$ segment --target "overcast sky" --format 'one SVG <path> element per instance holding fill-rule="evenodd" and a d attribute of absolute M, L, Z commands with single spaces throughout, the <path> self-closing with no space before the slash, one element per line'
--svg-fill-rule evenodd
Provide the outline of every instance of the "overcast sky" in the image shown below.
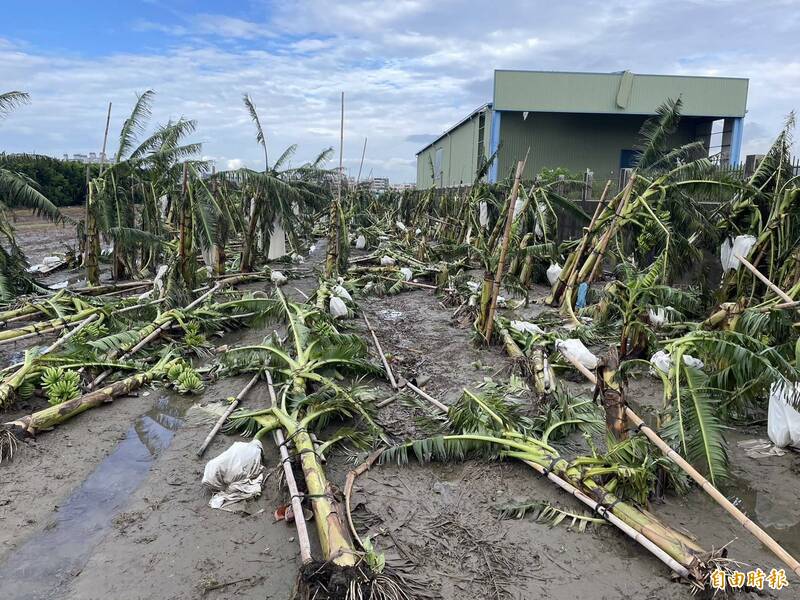
<path fill-rule="evenodd" d="M 365 136 L 368 140 L 364 172 L 405 183 L 415 179 L 415 151 L 471 110 L 491 99 L 493 70 L 504 68 L 547 70 L 607 71 L 630 70 L 641 73 L 737 76 L 751 79 L 742 155 L 764 150 L 791 110 L 800 105 L 800 3 L 796 0 L 630 1 L 541 2 L 531 1 L 460 2 L 445 0 L 335 1 L 197 0 L 59 1 L 2 0 L 0 23 L 0 91 L 15 89 L 30 92 L 33 103 L 14 112 L 0 127 L 0 151 L 60 154 L 100 150 L 107 102 L 113 101 L 112 132 L 117 131 L 140 91 L 156 89 L 153 122 L 184 116 L 198 120 L 197 140 L 203 142 L 204 156 L 217 161 L 218 168 L 259 165 L 260 155 L 241 95 L 252 95 L 266 129 L 271 157 L 293 142 L 299 145 L 295 163 L 309 159 L 327 146 L 338 146 L 339 93 L 346 92 L 345 165 L 355 176 Z"/>

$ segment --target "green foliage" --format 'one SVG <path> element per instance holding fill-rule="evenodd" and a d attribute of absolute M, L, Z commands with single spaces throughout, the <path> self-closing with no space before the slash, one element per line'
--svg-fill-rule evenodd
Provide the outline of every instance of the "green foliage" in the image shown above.
<path fill-rule="evenodd" d="M 88 166 L 80 162 L 69 160 L 62 160 L 46 156 L 26 154 L 0 154 L 0 168 L 16 173 L 35 183 L 36 189 L 56 206 L 63 207 L 83 204 L 86 199 L 86 171 L 88 167 L 91 173 L 96 173 L 99 166 L 95 165 Z M 27 207 L 11 197 L 8 203 L 9 207 Z"/>
<path fill-rule="evenodd" d="M 585 532 L 589 525 L 603 525 L 607 522 L 603 519 L 580 513 L 572 512 L 553 505 L 545 501 L 533 501 L 529 502 L 506 504 L 496 508 L 501 519 L 522 519 L 530 514 L 536 522 L 547 524 L 551 527 L 555 527 L 562 523 L 567 523 L 568 529 L 572 530 L 576 528 L 581 533 Z"/>
<path fill-rule="evenodd" d="M 544 166 L 537 175 L 542 184 L 547 184 L 558 183 L 562 176 L 564 181 L 571 182 L 582 180 L 582 176 L 563 167 L 549 168 Z"/>

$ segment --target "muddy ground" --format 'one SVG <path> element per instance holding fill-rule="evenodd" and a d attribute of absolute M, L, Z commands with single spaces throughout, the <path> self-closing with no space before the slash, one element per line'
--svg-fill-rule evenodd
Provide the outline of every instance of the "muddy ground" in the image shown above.
<path fill-rule="evenodd" d="M 266 442 L 264 459 L 270 471 L 262 496 L 237 514 L 209 509 L 208 494 L 200 485 L 204 463 L 194 455 L 214 419 L 196 405 L 235 395 L 248 379 L 243 377 L 214 382 L 198 400 L 175 396 L 155 387 L 86 413 L 20 447 L 13 461 L 0 467 L 0 599 L 92 599 L 289 598 L 297 572 L 298 551 L 292 527 L 273 521 L 273 510 L 288 499 L 277 483 L 278 452 Z M 358 480 L 353 499 L 354 517 L 361 531 L 376 533 L 375 544 L 410 582 L 435 598 L 648 599 L 689 598 L 690 587 L 672 580 L 666 567 L 610 525 L 592 526 L 584 533 L 524 520 L 499 520 L 496 507 L 511 502 L 543 500 L 582 513 L 584 507 L 519 463 L 470 461 L 460 464 L 375 467 Z M 470 340 L 470 329 L 452 325 L 450 315 L 429 290 L 415 289 L 390 298 L 364 298 L 361 302 L 398 374 L 425 382 L 425 390 L 448 404 L 467 386 L 508 375 L 508 361 L 499 349 L 477 349 Z M 800 554 L 800 455 L 755 459 L 747 457 L 736 442 L 767 436 L 763 425 L 747 430 L 730 430 L 731 462 L 737 479 L 725 492 L 795 555 Z M 649 508 L 665 522 L 694 536 L 707 549 L 728 545 L 730 557 L 767 569 L 781 564 L 697 489 L 684 498 L 669 497 Z M 415 434 L 421 409 L 401 399 L 380 410 L 379 421 L 399 438 Z M 329 455 L 328 475 L 340 487 L 354 459 L 348 452 Z M 660 400 L 660 383 L 645 376 L 632 385 L 632 392 L 646 404 Z M 291 281 L 283 290 L 298 299 L 315 287 L 313 276 Z M 237 332 L 219 342 L 252 343 L 269 334 L 271 330 Z M 235 438 L 219 434 L 204 459 L 222 452 Z M 244 406 L 259 407 L 267 404 L 265 388 L 257 387 Z M 1 417 L 13 417 L 41 406 L 41 400 L 16 406 Z M 800 582 L 793 583 L 777 597 L 796 598 Z M 388 383 L 374 383 L 380 399 L 392 395 Z M 3 347 L 3 361 L 24 348 Z M 364 322 L 354 318 L 348 325 L 365 334 Z"/>

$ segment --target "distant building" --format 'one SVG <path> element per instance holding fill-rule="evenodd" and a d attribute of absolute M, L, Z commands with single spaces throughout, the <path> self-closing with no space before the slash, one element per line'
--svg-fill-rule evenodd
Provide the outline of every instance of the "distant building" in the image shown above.
<path fill-rule="evenodd" d="M 417 188 L 448 187 L 471 184 L 479 168 L 497 152 L 486 178 L 492 183 L 511 174 L 517 161 L 528 155 L 524 178 L 532 178 L 544 168 L 563 167 L 577 173 L 592 171 L 597 179 L 616 178 L 620 169 L 631 167 L 636 159 L 640 128 L 667 99 L 682 99 L 682 120 L 669 142 L 675 147 L 698 139 L 723 163 L 739 163 L 749 80 L 736 78 L 647 75 L 636 75 L 628 71 L 616 73 L 581 73 L 497 70 L 494 74 L 493 100 L 475 110 L 417 153 Z"/>
<path fill-rule="evenodd" d="M 370 188 L 373 193 L 383 193 L 389 190 L 389 179 L 385 177 L 379 177 L 373 178 L 370 182 Z"/>
<path fill-rule="evenodd" d="M 103 153 L 90 152 L 89 154 L 75 153 L 70 157 L 68 153 L 63 153 L 63 160 L 78 162 L 86 164 L 98 164 L 102 162 L 107 162 Z"/>

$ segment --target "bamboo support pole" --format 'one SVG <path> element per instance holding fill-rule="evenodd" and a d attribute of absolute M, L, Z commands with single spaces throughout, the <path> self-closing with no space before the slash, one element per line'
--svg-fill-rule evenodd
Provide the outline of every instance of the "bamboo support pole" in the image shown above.
<path fill-rule="evenodd" d="M 619 226 L 619 221 L 628 205 L 629 200 L 637 177 L 634 173 L 630 178 L 615 212 L 606 230 L 579 273 L 578 278 L 591 284 L 598 273 L 601 269 L 607 247 L 611 239 L 615 234 Z"/>
<path fill-rule="evenodd" d="M 502 281 L 505 260 L 507 255 L 511 231 L 514 219 L 514 210 L 519 193 L 520 183 L 527 159 L 527 153 L 525 159 L 521 161 L 518 161 L 514 181 L 509 199 L 505 226 L 499 259 L 493 284 L 491 297 L 488 309 L 487 321 L 485 325 L 484 337 L 487 343 L 490 343 L 494 325 L 494 315 Z"/>
<path fill-rule="evenodd" d="M 571 308 L 572 304 L 572 296 L 574 287 L 577 282 L 578 274 L 578 270 L 577 266 L 580 262 L 584 254 L 589 243 L 590 238 L 593 234 L 595 225 L 604 207 L 606 196 L 610 188 L 611 182 L 609 179 L 604 188 L 600 199 L 586 232 L 582 238 L 579 247 L 576 252 L 576 258 L 565 286 L 561 299 L 561 305 L 563 308 L 565 301 L 568 302 Z"/>
<path fill-rule="evenodd" d="M 425 392 L 410 382 L 406 382 L 406 386 L 435 407 L 442 412 L 446 413 L 450 410 L 446 405 L 442 403 Z"/>
<path fill-rule="evenodd" d="M 540 475 L 544 475 L 559 487 L 585 504 L 592 510 L 608 520 L 626 535 L 642 546 L 677 574 L 688 579 L 690 575 L 689 570 L 645 536 L 620 519 L 604 506 L 598 505 L 598 503 L 566 481 L 537 463 L 529 460 L 522 460 L 525 464 L 537 471 Z"/>
<path fill-rule="evenodd" d="M 785 550 L 768 534 L 745 515 L 735 506 L 689 463 L 659 437 L 630 407 L 626 407 L 625 412 L 628 419 L 668 458 L 674 462 L 683 470 L 710 496 L 724 509 L 730 514 L 748 531 L 752 534 L 796 574 L 800 577 L 800 563 Z M 596 385 L 598 379 L 576 359 L 561 349 L 561 353 L 572 364 L 592 383 Z"/>
<path fill-rule="evenodd" d="M 381 345 L 369 320 L 364 312 L 363 317 L 365 322 L 369 330 L 376 348 L 379 354 L 387 376 L 392 388 L 396 390 L 398 389 L 398 385 L 388 362 L 382 349 Z"/>
<path fill-rule="evenodd" d="M 260 376 L 260 370 L 251 379 L 246 385 L 231 402 L 224 412 L 219 418 L 196 453 L 198 457 L 201 457 L 227 419 L 238 406 L 241 400 L 244 399 L 249 392 L 256 384 Z"/>
<path fill-rule="evenodd" d="M 787 294 L 760 272 L 755 266 L 742 256 L 736 255 L 735 257 L 755 276 L 771 290 L 779 296 L 786 303 L 790 304 L 796 301 Z"/>
<path fill-rule="evenodd" d="M 312 562 L 311 547 L 305 516 L 302 504 L 302 496 L 299 492 L 290 459 L 283 430 L 279 427 L 273 433 L 274 440 L 279 450 L 285 479 L 290 494 L 295 526 L 297 533 L 300 549 L 301 563 L 306 564 Z M 271 376 L 267 369 L 265 375 L 272 408 L 277 406 L 277 400 Z"/>

